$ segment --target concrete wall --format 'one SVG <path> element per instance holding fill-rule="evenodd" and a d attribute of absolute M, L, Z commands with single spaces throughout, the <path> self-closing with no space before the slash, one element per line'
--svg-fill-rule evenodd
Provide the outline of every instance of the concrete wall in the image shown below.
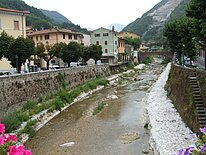
<path fill-rule="evenodd" d="M 99 66 L 83 67 L 75 68 L 71 68 L 63 70 L 59 70 L 43 72 L 34 73 L 18 75 L 0 77 L 0 89 L 1 87 L 0 96 L 0 112 L 11 111 L 17 108 L 22 105 L 22 103 L 29 100 L 36 99 L 41 96 L 46 95 L 52 92 L 54 92 L 58 90 L 62 87 L 61 77 L 64 76 L 65 82 L 68 86 L 68 88 L 73 88 L 88 81 L 88 80 L 95 79 L 97 75 L 107 76 L 110 75 L 110 70 L 108 65 L 103 65 Z"/>

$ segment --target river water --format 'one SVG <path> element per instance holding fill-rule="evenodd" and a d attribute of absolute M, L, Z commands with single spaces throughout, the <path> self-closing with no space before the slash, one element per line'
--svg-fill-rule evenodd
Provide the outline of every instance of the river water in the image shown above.
<path fill-rule="evenodd" d="M 134 76 L 139 80 L 136 81 L 132 80 L 125 86 L 110 86 L 110 87 L 99 91 L 91 95 L 87 98 L 74 104 L 54 118 L 36 133 L 34 137 L 25 144 L 27 148 L 32 149 L 33 155 L 140 155 L 145 154 L 154 155 L 149 145 L 149 130 L 144 128 L 144 124 L 148 123 L 146 111 L 146 104 L 144 101 L 148 89 L 154 82 L 162 71 L 163 67 L 157 64 L 148 67 L 143 71 Z M 99 114 L 95 115 L 92 114 L 95 107 L 102 102 L 106 103 L 105 107 Z M 119 98 L 118 99 L 111 98 L 111 95 Z"/>

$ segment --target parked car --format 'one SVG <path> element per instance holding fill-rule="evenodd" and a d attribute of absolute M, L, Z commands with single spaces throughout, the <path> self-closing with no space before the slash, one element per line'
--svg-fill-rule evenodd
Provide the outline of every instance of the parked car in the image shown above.
<path fill-rule="evenodd" d="M 185 59 L 184 61 L 184 65 L 187 67 L 191 67 L 196 68 L 197 66 L 192 59 L 190 62 L 190 59 Z"/>

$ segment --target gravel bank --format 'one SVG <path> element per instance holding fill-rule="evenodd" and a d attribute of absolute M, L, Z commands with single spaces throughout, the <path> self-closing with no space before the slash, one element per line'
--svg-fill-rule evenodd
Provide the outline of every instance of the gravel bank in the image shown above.
<path fill-rule="evenodd" d="M 147 102 L 148 106 L 147 110 L 148 110 L 149 119 L 151 127 L 151 145 L 154 149 L 155 151 L 155 155 L 173 155 L 178 152 L 176 151 L 180 148 L 183 148 L 191 145 L 195 143 L 196 139 L 196 138 L 192 132 L 185 124 L 182 120 L 179 114 L 174 107 L 171 100 L 167 98 L 167 93 L 164 89 L 164 87 L 168 78 L 169 73 L 171 66 L 169 63 L 165 70 L 161 75 L 148 94 Z"/>

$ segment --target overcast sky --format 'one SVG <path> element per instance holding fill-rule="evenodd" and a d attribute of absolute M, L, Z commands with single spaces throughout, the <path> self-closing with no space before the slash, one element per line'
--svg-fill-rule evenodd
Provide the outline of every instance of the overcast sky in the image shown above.
<path fill-rule="evenodd" d="M 90 28 L 95 29 L 101 27 L 106 27 L 110 25 L 110 24 L 117 23 L 124 25 L 126 25 L 132 22 L 139 17 L 141 17 L 145 12 L 149 10 L 161 0 L 24 0 L 27 4 L 37 8 L 45 9 L 50 11 L 55 10 L 53 11 L 57 11 L 63 15 L 75 24 L 77 24 L 85 28 Z"/>

